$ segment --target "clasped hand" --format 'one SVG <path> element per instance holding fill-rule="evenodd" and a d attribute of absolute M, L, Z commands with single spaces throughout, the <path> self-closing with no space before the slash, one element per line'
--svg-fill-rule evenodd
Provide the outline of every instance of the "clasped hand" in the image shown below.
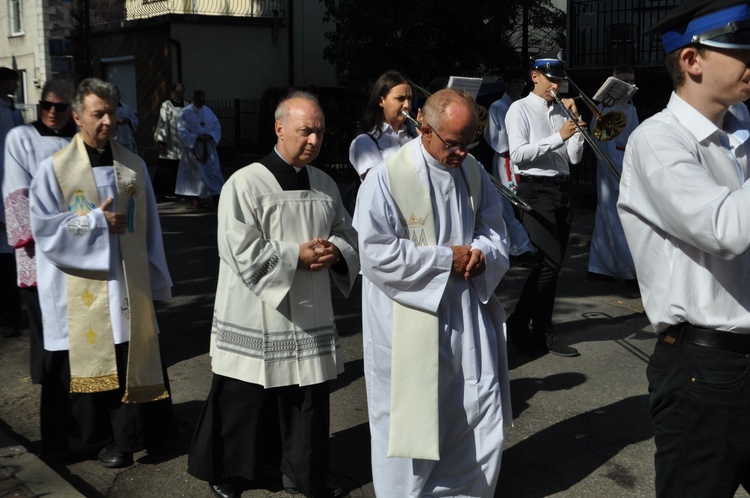
<path fill-rule="evenodd" d="M 298 268 L 316 271 L 329 267 L 336 263 L 341 257 L 341 252 L 334 244 L 329 241 L 322 238 L 317 238 L 299 245 L 299 253 Z"/>
<path fill-rule="evenodd" d="M 453 256 L 452 271 L 459 275 L 461 275 L 467 280 L 480 274 L 486 269 L 485 257 L 482 251 L 478 249 L 472 249 L 470 245 L 465 246 L 451 246 Z"/>

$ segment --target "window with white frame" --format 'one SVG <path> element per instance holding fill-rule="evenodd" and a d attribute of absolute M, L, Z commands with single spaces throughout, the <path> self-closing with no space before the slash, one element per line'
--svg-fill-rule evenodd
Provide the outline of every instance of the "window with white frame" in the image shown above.
<path fill-rule="evenodd" d="M 8 0 L 9 22 L 9 32 L 11 36 L 15 36 L 24 34 L 23 25 L 23 0 Z"/>

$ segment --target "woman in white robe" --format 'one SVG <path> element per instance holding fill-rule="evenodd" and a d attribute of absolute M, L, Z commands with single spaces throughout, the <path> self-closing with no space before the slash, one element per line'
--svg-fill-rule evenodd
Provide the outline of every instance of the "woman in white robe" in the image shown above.
<path fill-rule="evenodd" d="M 414 126 L 403 116 L 402 111 L 409 112 L 411 108 L 412 92 L 411 87 L 406 77 L 395 71 L 387 71 L 380 76 L 373 86 L 362 120 L 360 134 L 352 141 L 349 151 L 350 161 L 362 180 L 368 171 L 379 163 L 386 157 L 417 136 Z"/>

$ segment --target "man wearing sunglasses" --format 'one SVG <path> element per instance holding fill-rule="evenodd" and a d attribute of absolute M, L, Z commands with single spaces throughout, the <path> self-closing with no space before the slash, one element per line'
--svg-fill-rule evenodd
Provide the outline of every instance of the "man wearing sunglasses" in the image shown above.
<path fill-rule="evenodd" d="M 464 91 L 445 89 L 432 94 L 423 107 L 422 135 L 399 149 L 369 172 L 359 191 L 354 225 L 358 232 L 362 273 L 364 359 L 371 435 L 373 480 L 377 497 L 492 496 L 498 480 L 503 439 L 503 420 L 510 421 L 507 358 L 503 333 L 504 312 L 493 292 L 509 265 L 506 231 L 502 216 L 502 198 L 494 188 L 485 170 L 468 152 L 474 148 L 478 123 L 476 104 Z"/>
<path fill-rule="evenodd" d="M 4 156 L 4 171 L 2 187 L 3 199 L 5 205 L 8 242 L 14 248 L 17 279 L 21 299 L 24 303 L 28 313 L 30 333 L 30 361 L 32 382 L 41 384 L 43 369 L 43 331 L 37 287 L 36 261 L 34 255 L 34 241 L 29 220 L 29 188 L 38 166 L 45 159 L 69 143 L 77 128 L 71 118 L 71 101 L 73 90 L 70 84 L 63 80 L 50 80 L 43 87 L 41 100 L 38 107 L 38 119 L 30 124 L 13 128 L 7 135 Z"/>
<path fill-rule="evenodd" d="M 542 55 L 533 62 L 531 75 L 534 87 L 528 96 L 512 103 L 506 117 L 510 158 L 520 181 L 517 194 L 534 208 L 532 212 L 521 212 L 521 220 L 536 251 L 537 261 L 527 280 L 514 310 L 507 320 L 507 327 L 511 340 L 523 353 L 531 355 L 549 353 L 568 357 L 580 355 L 576 349 L 560 342 L 553 333 L 552 319 L 558 276 L 565 256 L 572 220 L 572 214 L 569 191 L 570 174 L 569 163 L 576 164 L 583 158 L 584 141 L 573 120 L 568 118 L 562 106 L 556 103 L 554 95 L 559 92 L 561 83 L 566 79 L 565 64 L 555 55 Z M 572 99 L 563 99 L 563 103 L 577 117 L 578 112 Z"/>

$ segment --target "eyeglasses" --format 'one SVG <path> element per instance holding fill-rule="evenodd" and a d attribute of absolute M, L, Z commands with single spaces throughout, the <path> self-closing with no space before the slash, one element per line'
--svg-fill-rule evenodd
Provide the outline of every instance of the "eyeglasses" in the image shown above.
<path fill-rule="evenodd" d="M 69 108 L 71 104 L 67 103 L 57 103 L 48 101 L 40 100 L 40 105 L 43 110 L 48 111 L 54 107 L 56 112 L 65 112 Z"/>
<path fill-rule="evenodd" d="M 435 134 L 444 145 L 445 150 L 452 154 L 461 153 L 467 153 L 476 147 L 479 143 L 479 141 L 473 142 L 468 144 L 464 144 L 450 145 L 439 135 L 435 128 L 430 125 L 426 123 L 430 127 L 431 131 Z"/>

